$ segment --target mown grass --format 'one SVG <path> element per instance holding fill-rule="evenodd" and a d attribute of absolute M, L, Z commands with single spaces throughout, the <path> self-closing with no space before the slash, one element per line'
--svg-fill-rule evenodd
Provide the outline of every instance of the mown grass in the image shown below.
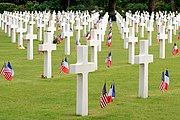
<path fill-rule="evenodd" d="M 43 72 L 43 60 L 44 56 L 41 54 L 37 54 L 39 41 L 34 41 L 34 60 L 30 61 L 26 59 L 27 50 L 17 50 L 17 41 L 15 44 L 11 43 L 11 39 L 0 29 L 0 62 L 3 66 L 4 61 L 10 61 L 15 72 L 15 75 L 9 87 L 8 86 L 8 82 L 0 75 L 0 120 L 41 120 L 48 120 L 52 119 L 56 120 L 61 119 L 105 119 L 110 120 L 125 119 L 129 120 L 134 119 L 147 119 L 158 120 L 163 119 L 172 120 L 176 120 L 180 119 L 180 113 L 179 115 L 180 107 L 179 103 L 180 97 L 180 84 L 179 80 L 180 72 L 180 55 L 172 56 L 171 51 L 174 43 L 170 44 L 166 41 L 166 59 L 159 59 L 159 43 L 156 42 L 156 31 L 153 32 L 153 46 L 149 47 L 149 53 L 154 55 L 154 62 L 149 65 L 149 97 L 146 99 L 137 98 L 138 93 L 139 65 L 132 65 L 128 64 L 128 50 L 123 48 L 123 42 L 119 33 L 116 23 L 113 21 L 113 33 L 112 46 L 110 49 L 105 46 L 105 42 L 102 43 L 102 51 L 98 53 L 98 71 L 89 74 L 89 115 L 85 117 L 77 116 L 75 115 L 76 101 L 76 75 L 72 74 L 63 74 L 59 75 L 59 66 L 61 61 L 64 56 L 64 41 L 57 46 L 57 50 L 52 52 L 52 64 L 53 78 L 49 79 L 41 79 L 41 75 Z M 99 105 L 99 99 L 105 80 L 107 84 L 107 91 L 108 91 L 113 80 L 114 80 L 116 89 L 116 97 L 114 101 L 108 105 L 105 109 L 101 109 Z M 159 86 L 161 78 L 161 74 L 162 70 L 168 68 L 170 77 L 170 83 L 169 90 L 163 93 L 159 90 Z M 74 31 L 74 37 L 71 38 L 71 55 L 67 56 L 70 64 L 76 63 L 76 36 Z M 112 51 L 113 64 L 111 68 L 107 68 L 104 62 L 110 50 Z M 177 39 L 177 35 L 173 35 L 173 42 L 180 43 Z M 136 54 L 139 54 L 139 43 L 136 46 Z M 139 38 L 140 40 L 147 39 L 147 34 L 145 31 L 145 38 Z M 82 37 L 81 44 L 85 43 Z M 60 32 L 56 32 L 57 36 Z M 106 41 L 107 36 L 106 34 L 105 39 Z M 25 42 L 24 40 L 24 45 L 26 46 Z"/>

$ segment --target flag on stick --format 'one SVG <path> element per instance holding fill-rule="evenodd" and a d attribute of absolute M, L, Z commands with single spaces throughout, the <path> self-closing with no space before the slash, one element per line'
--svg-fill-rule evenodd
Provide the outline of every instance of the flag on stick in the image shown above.
<path fill-rule="evenodd" d="M 107 95 L 106 88 L 106 82 L 103 87 L 102 92 L 100 98 L 100 104 L 101 108 L 105 108 L 106 107 L 108 103 L 107 97 L 106 93 Z"/>
<path fill-rule="evenodd" d="M 174 55 L 178 54 L 179 51 L 178 50 L 177 44 L 175 43 L 174 42 L 174 44 L 172 52 L 173 56 Z"/>
<path fill-rule="evenodd" d="M 165 81 L 164 76 L 164 72 L 162 72 L 162 77 L 160 85 L 160 89 L 163 93 L 165 89 Z"/>
<path fill-rule="evenodd" d="M 165 89 L 168 90 L 170 80 L 169 79 L 169 75 L 168 70 L 166 70 L 165 77 Z"/>

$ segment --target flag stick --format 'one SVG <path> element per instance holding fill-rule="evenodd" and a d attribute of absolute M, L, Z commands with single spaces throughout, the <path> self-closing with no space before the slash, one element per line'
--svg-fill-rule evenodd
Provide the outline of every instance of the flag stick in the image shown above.
<path fill-rule="evenodd" d="M 8 88 L 10 88 L 10 81 L 8 81 Z"/>

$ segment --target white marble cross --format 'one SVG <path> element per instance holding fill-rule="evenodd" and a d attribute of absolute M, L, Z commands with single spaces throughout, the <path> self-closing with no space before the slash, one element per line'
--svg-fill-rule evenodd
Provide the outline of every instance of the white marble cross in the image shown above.
<path fill-rule="evenodd" d="M 70 55 L 70 37 L 73 36 L 73 31 L 70 30 L 70 24 L 68 23 L 66 24 L 65 25 L 65 30 L 62 34 L 62 36 L 66 37 L 65 42 L 65 55 Z"/>
<path fill-rule="evenodd" d="M 38 33 L 38 40 L 41 41 L 42 41 L 42 28 L 46 25 L 42 23 L 42 18 L 39 18 L 39 21 L 37 25 Z"/>
<path fill-rule="evenodd" d="M 168 34 L 168 43 L 172 43 L 172 31 L 174 28 L 172 25 L 172 19 L 169 19 L 168 22 L 168 31 L 169 29 Z"/>
<path fill-rule="evenodd" d="M 81 45 L 77 46 L 77 63 L 75 64 L 71 64 L 70 67 L 70 73 L 78 74 L 77 75 L 77 88 L 76 105 L 76 115 L 79 115 L 84 116 L 88 115 L 88 73 L 91 72 L 95 71 L 95 67 L 94 63 L 90 62 L 88 62 L 88 46 L 84 45 Z"/>
<path fill-rule="evenodd" d="M 129 32 L 128 23 L 126 22 L 125 21 L 124 26 L 122 30 L 124 35 L 124 32 L 126 34 L 124 38 L 124 48 L 127 49 L 128 49 L 128 41 L 127 43 L 126 38 L 128 38 L 128 32 L 130 35 L 131 37 L 131 33 L 129 33 Z M 122 36 L 124 36 L 123 34 Z"/>
<path fill-rule="evenodd" d="M 134 64 L 134 60 L 135 50 L 135 42 L 138 42 L 138 37 L 135 37 L 134 29 L 132 26 L 130 29 L 129 27 L 130 35 L 130 36 L 126 38 L 125 39 L 126 43 L 130 42 L 128 43 L 130 43 L 129 46 L 129 52 L 128 63 L 133 64 Z"/>
<path fill-rule="evenodd" d="M 153 62 L 153 55 L 149 54 L 148 53 L 148 41 L 146 40 L 141 40 L 140 43 L 140 54 L 135 56 L 135 64 L 140 64 L 139 67 L 139 89 L 138 96 L 142 98 L 147 98 L 148 96 L 148 64 L 152 62 Z"/>
<path fill-rule="evenodd" d="M 152 46 L 152 31 L 154 31 L 153 22 L 150 20 L 148 20 L 147 23 L 147 28 L 146 28 L 148 32 L 148 42 L 149 46 Z"/>
<path fill-rule="evenodd" d="M 144 26 L 145 28 L 144 18 L 145 17 L 141 16 L 141 20 L 140 24 L 141 28 L 141 37 L 144 38 Z"/>
<path fill-rule="evenodd" d="M 23 33 L 25 33 L 27 31 L 23 28 L 22 23 L 22 18 L 19 18 L 19 26 L 16 31 L 17 33 L 18 31 L 18 47 L 23 47 Z"/>
<path fill-rule="evenodd" d="M 83 29 L 81 25 L 80 24 L 80 20 L 77 16 L 76 19 L 76 25 L 74 29 L 77 31 L 76 34 L 76 40 L 80 40 L 80 31 Z"/>
<path fill-rule="evenodd" d="M 54 25 L 54 20 L 50 20 L 49 22 L 49 26 L 47 27 L 47 31 L 51 31 L 52 35 L 54 34 L 54 31 L 56 31 L 56 27 Z"/>
<path fill-rule="evenodd" d="M 98 64 L 97 60 L 98 62 L 97 57 L 97 46 L 99 46 L 99 41 L 93 38 L 95 38 L 95 30 L 91 30 L 91 37 L 92 35 L 91 40 L 87 40 L 87 45 L 91 47 L 91 63 L 92 61 L 95 65 L 95 69 L 97 70 L 98 68 Z"/>
<path fill-rule="evenodd" d="M 56 50 L 56 44 L 52 44 L 52 35 L 51 31 L 48 31 L 44 33 L 44 42 L 43 44 L 39 44 L 39 51 L 43 51 L 44 53 L 44 76 L 48 78 L 51 78 L 52 76 L 52 64 L 51 59 L 52 55 L 51 57 L 52 50 Z"/>
<path fill-rule="evenodd" d="M 12 20 L 12 16 L 8 15 L 7 21 L 8 20 L 6 24 L 7 24 L 8 37 L 12 36 L 11 35 L 11 28 Z"/>
<path fill-rule="evenodd" d="M 160 33 L 159 38 L 160 36 L 159 40 L 160 38 L 160 58 L 164 59 L 165 57 L 165 41 L 167 38 L 167 34 L 165 34 L 165 26 L 160 26 Z"/>
<path fill-rule="evenodd" d="M 87 15 L 83 16 L 83 24 L 82 22 L 83 28 L 83 35 L 86 35 L 86 27 L 88 24 L 86 20 L 86 16 Z"/>
<path fill-rule="evenodd" d="M 31 26 L 28 26 L 28 31 L 26 35 L 24 35 L 24 39 L 27 40 L 27 59 L 29 60 L 33 60 L 33 40 L 36 39 L 37 39 L 37 35 L 33 34 L 33 25 L 29 25 Z"/>
<path fill-rule="evenodd" d="M 18 26 L 17 26 L 15 22 L 16 20 L 15 15 L 12 19 L 12 23 L 10 27 L 11 27 L 12 31 L 12 35 L 11 42 L 14 43 L 16 42 L 16 30 Z"/>

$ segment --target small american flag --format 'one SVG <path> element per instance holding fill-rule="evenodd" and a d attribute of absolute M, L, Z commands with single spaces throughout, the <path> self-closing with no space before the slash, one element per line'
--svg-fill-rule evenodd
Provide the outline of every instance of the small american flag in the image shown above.
<path fill-rule="evenodd" d="M 107 66 L 107 67 L 111 67 L 112 63 L 112 55 L 111 51 L 108 55 L 108 56 L 105 61 L 105 62 Z"/>
<path fill-rule="evenodd" d="M 11 70 L 8 66 L 6 66 L 5 62 L 1 71 L 1 74 L 9 81 L 11 81 L 13 77 L 12 75 L 13 75 L 12 71 Z"/>
<path fill-rule="evenodd" d="M 101 108 L 105 108 L 106 107 L 108 103 L 107 96 L 106 87 L 106 83 L 105 83 L 103 88 L 102 93 L 100 97 L 100 104 Z"/>
<path fill-rule="evenodd" d="M 163 93 L 164 92 L 166 84 L 165 85 L 164 72 L 162 72 L 162 79 L 160 85 L 160 89 Z"/>

